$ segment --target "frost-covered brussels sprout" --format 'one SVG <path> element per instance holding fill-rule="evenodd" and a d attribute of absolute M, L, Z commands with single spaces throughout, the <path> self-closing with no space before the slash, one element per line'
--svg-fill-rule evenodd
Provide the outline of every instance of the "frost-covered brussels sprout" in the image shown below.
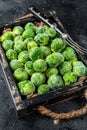
<path fill-rule="evenodd" d="M 19 81 L 23 81 L 28 79 L 28 74 L 23 68 L 19 68 L 15 70 L 13 76 L 14 74 L 14 78 Z"/>
<path fill-rule="evenodd" d="M 29 56 L 28 51 L 23 51 L 19 53 L 18 58 L 22 63 L 26 63 L 29 59 Z"/>
<path fill-rule="evenodd" d="M 73 48 L 69 47 L 68 47 L 62 52 L 64 53 L 62 53 L 65 59 L 65 60 L 70 61 L 72 62 L 77 61 L 77 57 L 75 52 Z"/>
<path fill-rule="evenodd" d="M 35 24 L 34 24 L 31 22 L 27 23 L 25 26 L 25 30 L 31 29 L 35 30 L 36 28 Z"/>
<path fill-rule="evenodd" d="M 13 71 L 19 68 L 22 68 L 23 67 L 23 63 L 20 61 L 16 59 L 15 59 L 10 62 L 10 66 Z"/>
<path fill-rule="evenodd" d="M 23 41 L 19 41 L 15 43 L 14 46 L 14 50 L 15 50 L 19 53 L 24 50 L 25 50 L 24 42 Z"/>
<path fill-rule="evenodd" d="M 14 38 L 14 34 L 10 31 L 5 32 L 2 36 L 1 34 L 0 41 L 2 42 L 6 40 L 13 40 Z"/>
<path fill-rule="evenodd" d="M 15 26 L 13 29 L 13 33 L 16 35 L 21 35 L 23 32 L 23 27 L 19 26 Z"/>
<path fill-rule="evenodd" d="M 34 47 L 30 49 L 29 52 L 29 58 L 34 61 L 38 59 L 42 59 L 44 56 L 43 52 L 41 51 L 39 47 Z"/>
<path fill-rule="evenodd" d="M 10 48 L 7 52 L 6 50 L 6 56 L 8 60 L 18 59 L 17 58 L 17 52 L 15 50 L 11 49 Z"/>
<path fill-rule="evenodd" d="M 26 48 L 27 50 L 27 46 L 28 42 L 33 41 L 33 38 L 26 38 L 24 41 L 24 45 Z"/>
<path fill-rule="evenodd" d="M 33 67 L 36 72 L 42 72 L 46 71 L 47 67 L 47 65 L 46 61 L 43 60 L 43 59 L 39 59 L 37 60 L 33 63 Z"/>
<path fill-rule="evenodd" d="M 23 41 L 23 37 L 20 35 L 16 36 L 15 35 L 14 41 L 15 43 L 19 41 Z"/>
<path fill-rule="evenodd" d="M 54 38 L 56 36 L 56 32 L 54 28 L 47 27 L 45 32 L 50 38 Z"/>
<path fill-rule="evenodd" d="M 50 53 L 51 55 L 51 51 L 50 48 L 49 48 L 46 46 L 40 46 L 40 50 L 43 52 L 44 56 L 45 57 L 49 55 Z"/>
<path fill-rule="evenodd" d="M 28 50 L 34 47 L 37 47 L 37 43 L 34 41 L 29 41 L 27 45 L 27 48 Z"/>
<path fill-rule="evenodd" d="M 50 67 L 56 67 L 64 61 L 64 58 L 62 54 L 57 52 L 55 52 L 47 56 L 46 61 Z"/>
<path fill-rule="evenodd" d="M 49 78 L 51 75 L 56 74 L 57 76 L 58 72 L 58 69 L 53 67 L 49 67 L 51 68 L 48 68 L 46 72 L 46 76 Z"/>
<path fill-rule="evenodd" d="M 27 61 L 25 64 L 25 69 L 28 74 L 31 75 L 34 73 L 33 64 L 33 62 L 31 61 Z"/>
<path fill-rule="evenodd" d="M 5 51 L 6 51 L 13 48 L 13 44 L 14 44 L 12 40 L 5 40 L 2 44 L 3 47 Z"/>
<path fill-rule="evenodd" d="M 80 61 L 76 61 L 74 62 L 73 63 L 73 72 L 78 76 L 83 76 L 87 74 L 87 69 L 85 65 Z"/>
<path fill-rule="evenodd" d="M 18 87 L 21 94 L 24 95 L 33 94 L 35 90 L 35 87 L 33 83 L 32 85 L 32 82 L 28 80 L 24 80 L 26 81 L 22 81 L 18 83 Z"/>
<path fill-rule="evenodd" d="M 46 78 L 44 74 L 43 73 L 35 72 L 37 73 L 33 73 L 31 77 L 31 82 L 37 87 L 38 87 L 46 82 Z"/>
<path fill-rule="evenodd" d="M 56 74 L 52 75 L 48 78 L 48 84 L 51 89 L 56 89 L 62 87 L 63 87 L 64 84 L 63 83 L 62 77 L 58 75 L 54 75 Z"/>
<path fill-rule="evenodd" d="M 49 41 L 49 36 L 43 33 L 41 34 L 37 34 L 34 39 L 39 45 L 47 45 Z"/>
<path fill-rule="evenodd" d="M 65 75 L 63 77 L 65 85 L 66 86 L 71 85 L 69 84 L 73 83 L 77 81 L 77 76 L 73 73 L 75 72 L 69 72 L 65 73 Z"/>
<path fill-rule="evenodd" d="M 40 85 L 38 88 L 38 93 L 39 95 L 49 92 L 50 90 L 49 86 L 46 84 L 42 84 L 44 85 Z"/>
<path fill-rule="evenodd" d="M 60 52 L 64 49 L 66 44 L 65 43 L 63 39 L 61 38 L 56 38 L 52 41 L 51 46 L 51 51 L 54 52 Z"/>
<path fill-rule="evenodd" d="M 31 29 L 27 29 L 29 30 L 25 30 L 22 35 L 24 39 L 29 38 L 33 38 L 35 34 L 33 30 Z"/>
<path fill-rule="evenodd" d="M 67 61 L 66 61 L 62 63 L 59 67 L 60 74 L 63 75 L 68 72 L 72 70 L 72 67 L 71 62 Z"/>
<path fill-rule="evenodd" d="M 37 27 L 36 30 L 36 34 L 40 33 L 44 33 L 45 32 L 45 28 L 43 27 Z"/>

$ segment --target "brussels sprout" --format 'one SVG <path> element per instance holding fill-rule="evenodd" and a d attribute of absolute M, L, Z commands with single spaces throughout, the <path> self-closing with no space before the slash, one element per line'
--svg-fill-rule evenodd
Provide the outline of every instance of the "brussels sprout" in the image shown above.
<path fill-rule="evenodd" d="M 31 81 L 27 80 L 23 81 L 22 81 L 18 83 L 18 87 L 21 94 L 24 95 L 33 94 L 35 90 L 35 86 L 33 85 Z"/>
<path fill-rule="evenodd" d="M 23 67 L 23 63 L 20 61 L 16 59 L 15 59 L 10 62 L 10 66 L 13 71 L 19 68 L 22 68 Z"/>
<path fill-rule="evenodd" d="M 39 47 L 34 47 L 30 49 L 29 52 L 29 58 L 34 61 L 38 59 L 43 59 L 44 55 L 42 51 L 41 51 Z"/>
<path fill-rule="evenodd" d="M 13 33 L 16 35 L 21 35 L 23 32 L 23 27 L 19 26 L 15 26 L 13 29 Z"/>
<path fill-rule="evenodd" d="M 19 53 L 24 50 L 25 50 L 24 42 L 23 41 L 19 41 L 15 43 L 14 46 L 14 50 L 15 50 Z"/>
<path fill-rule="evenodd" d="M 49 86 L 46 84 L 42 84 L 44 85 L 40 85 L 38 88 L 38 93 L 39 95 L 49 92 L 50 90 Z"/>
<path fill-rule="evenodd" d="M 3 42 L 6 40 L 13 40 L 14 38 L 14 34 L 10 31 L 5 32 L 2 36 L 1 34 L 0 41 Z"/>
<path fill-rule="evenodd" d="M 28 42 L 33 41 L 33 38 L 28 38 L 24 40 L 24 45 L 26 48 L 27 50 L 27 46 Z"/>
<path fill-rule="evenodd" d="M 46 46 L 40 46 L 40 50 L 43 52 L 44 56 L 45 57 L 49 55 L 50 53 L 51 55 L 51 51 L 50 48 L 49 48 Z"/>
<path fill-rule="evenodd" d="M 36 34 L 40 33 L 44 33 L 45 32 L 45 28 L 43 27 L 37 27 L 36 30 Z"/>
<path fill-rule="evenodd" d="M 26 63 L 29 59 L 29 56 L 28 51 L 23 51 L 19 53 L 18 58 L 22 63 Z"/>
<path fill-rule="evenodd" d="M 34 39 L 39 45 L 47 45 L 49 41 L 49 36 L 43 33 L 44 34 L 37 34 Z"/>
<path fill-rule="evenodd" d="M 43 60 L 43 59 L 40 59 L 36 60 L 33 64 L 33 66 L 34 70 L 38 72 L 42 72 L 46 71 L 47 67 L 47 65 L 46 61 Z"/>
<path fill-rule="evenodd" d="M 15 43 L 19 41 L 23 41 L 23 37 L 20 35 L 19 35 L 15 37 L 14 40 Z"/>
<path fill-rule="evenodd" d="M 25 64 L 25 69 L 28 74 L 31 75 L 34 73 L 33 64 L 33 62 L 31 61 L 27 61 Z"/>
<path fill-rule="evenodd" d="M 9 40 L 5 40 L 2 44 L 2 46 L 4 49 L 6 51 L 13 48 L 13 41 Z"/>
<path fill-rule="evenodd" d="M 45 83 L 46 82 L 46 78 L 44 74 L 42 73 L 38 73 L 40 72 L 36 73 L 33 73 L 31 77 L 31 82 L 37 87 Z"/>
<path fill-rule="evenodd" d="M 63 77 L 65 84 L 65 86 L 67 86 L 71 84 L 72 83 L 76 82 L 77 80 L 77 76 L 72 72 L 69 72 L 65 73 L 65 75 Z"/>
<path fill-rule="evenodd" d="M 73 62 L 73 72 L 78 76 L 82 76 L 86 75 L 87 70 L 85 65 L 80 61 L 75 61 L 77 62 Z"/>
<path fill-rule="evenodd" d="M 48 81 L 47 81 L 50 88 L 52 89 L 56 89 L 62 87 L 63 87 L 63 81 L 61 76 L 57 75 L 53 74 L 55 75 L 51 75 L 48 79 Z"/>
<path fill-rule="evenodd" d="M 64 62 L 64 58 L 62 54 L 57 52 L 55 52 L 47 56 L 46 61 L 50 67 L 56 67 L 63 62 Z"/>
<path fill-rule="evenodd" d="M 34 41 L 29 41 L 27 45 L 27 48 L 28 50 L 34 47 L 37 47 L 37 43 Z"/>
<path fill-rule="evenodd" d="M 56 30 L 53 28 L 47 27 L 45 32 L 50 38 L 54 38 L 56 35 Z"/>
<path fill-rule="evenodd" d="M 6 50 L 6 56 L 8 60 L 18 59 L 17 58 L 17 52 L 15 50 L 11 49 L 10 48 L 7 52 Z"/>
<path fill-rule="evenodd" d="M 71 62 L 66 61 L 60 65 L 59 68 L 60 74 L 63 75 L 68 72 L 72 70 L 72 67 Z"/>
<path fill-rule="evenodd" d="M 46 76 L 49 78 L 51 75 L 56 74 L 57 76 L 58 72 L 58 69 L 56 68 L 51 67 L 49 68 L 48 68 L 46 72 Z"/>
<path fill-rule="evenodd" d="M 36 26 L 31 22 L 27 23 L 25 26 L 25 30 L 31 29 L 35 30 L 36 28 Z"/>
<path fill-rule="evenodd" d="M 24 39 L 29 38 L 33 38 L 35 34 L 33 30 L 31 29 L 27 29 L 29 30 L 25 30 L 22 35 Z"/>
<path fill-rule="evenodd" d="M 73 48 L 69 47 L 68 47 L 62 52 L 64 53 L 62 53 L 65 59 L 65 60 L 70 61 L 72 62 L 77 61 L 77 57 L 75 52 Z"/>
<path fill-rule="evenodd" d="M 64 43 L 63 39 L 59 38 L 57 38 L 53 40 L 51 44 L 51 51 L 56 52 L 61 52 L 65 47 L 65 41 Z"/>
<path fill-rule="evenodd" d="M 23 81 L 28 79 L 28 74 L 23 68 L 19 68 L 15 70 L 13 76 L 14 74 L 14 78 L 19 81 Z"/>

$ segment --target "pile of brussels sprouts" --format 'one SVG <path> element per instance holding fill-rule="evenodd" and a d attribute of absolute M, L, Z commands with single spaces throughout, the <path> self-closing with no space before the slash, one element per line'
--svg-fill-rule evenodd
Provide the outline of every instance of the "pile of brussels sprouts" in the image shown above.
<path fill-rule="evenodd" d="M 86 75 L 87 71 L 86 66 L 81 62 L 83 61 L 79 61 L 75 51 L 74 50 L 74 49 L 67 45 L 67 43 L 56 33 L 55 29 L 46 26 L 42 27 L 43 26 L 37 27 L 34 23 L 30 22 L 23 27 L 21 26 L 16 26 L 10 31 L 8 31 L 1 35 L 0 40 L 2 44 L 2 46 L 5 52 L 6 56 L 8 60 L 13 73 L 13 75 L 18 85 L 18 88 L 22 96 L 23 95 L 27 95 L 35 93 L 40 94 L 46 93 L 54 89 L 59 89 L 59 88 L 68 86 L 74 82 L 77 82 L 78 78 L 82 76 Z"/>

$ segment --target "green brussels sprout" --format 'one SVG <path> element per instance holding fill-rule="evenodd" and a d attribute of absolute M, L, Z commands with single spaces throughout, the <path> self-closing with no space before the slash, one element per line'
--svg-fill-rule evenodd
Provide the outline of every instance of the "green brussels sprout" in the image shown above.
<path fill-rule="evenodd" d="M 46 78 L 44 74 L 43 73 L 35 72 L 37 73 L 33 73 L 31 77 L 31 82 L 37 87 L 38 87 L 46 82 Z"/>
<path fill-rule="evenodd" d="M 13 40 L 14 39 L 14 35 L 13 32 L 9 31 L 5 32 L 2 36 L 1 34 L 0 41 L 3 42 L 6 40 Z"/>
<path fill-rule="evenodd" d="M 64 58 L 62 54 L 57 52 L 55 52 L 51 54 L 46 57 L 46 61 L 50 67 L 56 67 L 63 62 L 64 62 Z"/>
<path fill-rule="evenodd" d="M 18 61 L 19 59 L 22 63 L 26 63 L 29 59 L 29 56 L 28 51 L 24 51 L 20 52 L 18 56 Z"/>
<path fill-rule="evenodd" d="M 49 77 L 47 82 L 50 88 L 53 89 L 57 89 L 64 86 L 63 81 L 61 76 L 57 75 L 53 74 L 55 75 L 52 75 Z"/>
<path fill-rule="evenodd" d="M 19 68 L 22 68 L 23 67 L 23 63 L 20 61 L 16 59 L 15 59 L 10 62 L 10 66 L 13 71 Z"/>
<path fill-rule="evenodd" d="M 65 86 L 69 86 L 72 82 L 73 83 L 77 81 L 77 77 L 74 72 L 69 72 L 65 73 L 65 75 L 63 77 L 65 85 Z"/>
<path fill-rule="evenodd" d="M 25 95 L 32 94 L 33 94 L 35 90 L 35 87 L 33 83 L 32 85 L 32 82 L 28 80 L 24 80 L 26 81 L 22 81 L 18 83 L 18 87 L 21 94 L 27 96 Z"/>
<path fill-rule="evenodd" d="M 10 48 L 7 52 L 6 50 L 6 56 L 8 60 L 18 59 L 17 58 L 17 52 L 15 50 L 11 49 Z"/>
<path fill-rule="evenodd" d="M 31 22 L 30 22 L 26 24 L 24 28 L 25 28 L 25 30 L 31 29 L 35 30 L 36 28 L 36 26 Z"/>
<path fill-rule="evenodd" d="M 2 46 L 4 49 L 6 51 L 13 48 L 13 43 L 14 45 L 13 41 L 9 40 L 5 40 L 2 44 Z"/>
<path fill-rule="evenodd" d="M 68 47 L 62 52 L 64 53 L 62 53 L 65 59 L 65 60 L 70 61 L 72 62 L 77 61 L 77 57 L 75 52 L 73 48 L 69 47 Z"/>
<path fill-rule="evenodd" d="M 37 27 L 36 30 L 36 34 L 40 33 L 44 33 L 45 32 L 45 28 L 43 27 Z"/>
<path fill-rule="evenodd" d="M 37 47 L 37 43 L 34 41 L 29 41 L 27 45 L 27 49 L 29 50 L 34 47 Z"/>
<path fill-rule="evenodd" d="M 33 67 L 36 72 L 42 72 L 46 71 L 47 67 L 47 65 L 46 61 L 43 60 L 43 59 L 39 59 L 37 60 L 33 63 Z"/>
<path fill-rule="evenodd" d="M 19 54 L 22 50 L 23 51 L 26 49 L 24 45 L 24 42 L 23 41 L 19 41 L 15 43 L 14 46 L 14 50 L 18 52 Z"/>
<path fill-rule="evenodd" d="M 51 55 L 51 51 L 50 48 L 49 48 L 46 46 L 40 46 L 40 50 L 43 52 L 44 56 L 45 57 L 49 55 L 50 53 Z"/>
<path fill-rule="evenodd" d="M 24 41 L 24 45 L 26 48 L 27 50 L 27 46 L 28 42 L 33 41 L 33 38 L 26 38 Z"/>
<path fill-rule="evenodd" d="M 49 86 L 46 84 L 42 84 L 44 85 L 40 85 L 38 88 L 38 93 L 39 95 L 49 92 L 50 90 Z"/>
<path fill-rule="evenodd" d="M 73 63 L 73 72 L 78 76 L 83 76 L 87 74 L 87 69 L 85 65 L 80 61 L 76 61 L 74 62 Z"/>
<path fill-rule="evenodd" d="M 44 55 L 42 51 L 41 51 L 39 47 L 34 47 L 30 49 L 29 52 L 29 58 L 34 61 L 38 59 L 43 59 Z"/>
<path fill-rule="evenodd" d="M 62 63 L 59 67 L 60 74 L 63 76 L 64 74 L 72 70 L 72 66 L 71 63 L 72 62 L 66 61 Z"/>
<path fill-rule="evenodd" d="M 25 69 L 28 74 L 31 75 L 34 73 L 33 64 L 33 62 L 31 61 L 27 61 L 25 64 Z"/>
<path fill-rule="evenodd" d="M 33 38 L 35 34 L 33 30 L 31 29 L 27 29 L 29 30 L 25 30 L 22 35 L 24 39 L 29 38 Z"/>
<path fill-rule="evenodd" d="M 56 35 L 56 30 L 53 28 L 47 27 L 45 31 L 45 32 L 50 38 L 54 38 Z"/>
<path fill-rule="evenodd" d="M 37 34 L 34 39 L 39 45 L 47 45 L 49 41 L 49 36 L 43 33 L 41 34 Z"/>
<path fill-rule="evenodd" d="M 23 32 L 23 27 L 19 26 L 15 26 L 13 29 L 13 33 L 16 35 L 21 35 Z"/>
<path fill-rule="evenodd" d="M 14 41 L 15 43 L 19 41 L 23 41 L 23 37 L 20 35 L 16 36 L 15 35 Z"/>
<path fill-rule="evenodd" d="M 58 72 L 58 69 L 53 67 L 49 67 L 51 68 L 48 68 L 46 72 L 46 76 L 49 78 L 51 75 L 56 74 L 57 76 Z"/>
<path fill-rule="evenodd" d="M 15 79 L 19 81 L 23 81 L 28 79 L 28 74 L 23 68 L 19 68 L 15 70 L 13 75 Z"/>
<path fill-rule="evenodd" d="M 52 41 L 51 46 L 51 51 L 54 52 L 60 52 L 64 49 L 66 44 L 65 43 L 63 39 L 61 38 L 56 38 Z"/>

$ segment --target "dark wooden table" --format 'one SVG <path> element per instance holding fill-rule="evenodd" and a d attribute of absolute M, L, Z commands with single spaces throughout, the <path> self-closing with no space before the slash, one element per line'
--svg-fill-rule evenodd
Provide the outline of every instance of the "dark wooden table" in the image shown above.
<path fill-rule="evenodd" d="M 80 1 L 82 0 L 53 0 L 28 0 L 19 0 L 21 1 L 16 0 L 12 1 L 13 0 L 6 1 L 8 0 L 0 0 L 0 26 L 1 26 L 10 21 L 23 15 L 28 13 L 27 7 L 32 4 L 39 8 L 40 10 L 45 12 L 45 14 L 48 10 L 52 9 L 56 10 L 58 15 L 60 19 L 63 23 L 67 30 L 71 35 L 73 38 L 73 39 L 86 48 L 87 48 L 87 2 L 86 0 Z M 14 105 L 12 101 L 11 97 L 8 90 L 7 85 L 4 79 L 4 76 L 2 72 L 1 65 L 0 67 L 0 130 L 45 130 L 87 130 L 87 117 L 86 115 L 79 118 L 74 119 L 70 120 L 65 120 L 61 121 L 58 125 L 54 125 L 53 120 L 50 119 L 46 117 L 44 117 L 38 114 L 34 114 L 26 119 L 18 120 L 16 115 L 15 112 Z M 79 98 L 71 101 L 67 102 L 63 104 L 59 104 L 53 107 L 51 107 L 51 109 L 57 112 L 65 112 L 80 108 L 80 107 L 84 105 L 84 100 L 83 100 Z"/>

